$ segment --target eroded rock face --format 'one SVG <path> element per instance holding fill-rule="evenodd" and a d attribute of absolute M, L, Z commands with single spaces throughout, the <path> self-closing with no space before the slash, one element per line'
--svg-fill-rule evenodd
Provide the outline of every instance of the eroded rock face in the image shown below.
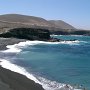
<path fill-rule="evenodd" d="M 8 38 L 12 37 L 25 39 L 34 40 L 46 40 L 50 39 L 50 32 L 48 30 L 42 29 L 37 29 L 33 28 L 35 29 L 31 28 L 16 28 L 12 29 L 8 30 L 9 31 L 1 34 L 0 33 L 0 37 L 6 37 L 6 38 L 10 37 Z"/>

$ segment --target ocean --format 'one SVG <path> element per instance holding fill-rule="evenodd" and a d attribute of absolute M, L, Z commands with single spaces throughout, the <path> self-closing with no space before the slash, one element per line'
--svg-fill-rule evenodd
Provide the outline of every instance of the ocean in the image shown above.
<path fill-rule="evenodd" d="M 1 59 L 2 62 L 1 63 L 2 67 L 12 70 L 12 71 L 20 73 L 33 80 L 37 83 L 41 84 L 45 90 L 84 90 L 90 90 L 90 36 L 85 36 L 67 35 L 52 35 L 51 37 L 59 38 L 61 39 L 68 40 L 72 40 L 70 41 L 53 42 L 35 41 L 31 41 L 21 42 L 18 44 L 12 45 L 8 45 L 7 47 L 8 49 L 4 51 L 2 51 Z M 74 39 L 76 39 L 75 41 L 71 41 Z"/>

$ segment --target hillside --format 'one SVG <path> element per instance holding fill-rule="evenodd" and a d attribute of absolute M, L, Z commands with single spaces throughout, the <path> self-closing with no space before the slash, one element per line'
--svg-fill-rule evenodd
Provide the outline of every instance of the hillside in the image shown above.
<path fill-rule="evenodd" d="M 0 22 L 2 22 L 6 23 L 6 22 L 14 24 L 18 24 L 31 25 L 38 26 L 49 27 L 53 27 L 54 25 L 46 20 L 42 18 L 38 17 L 30 16 L 25 15 L 13 14 L 6 14 L 4 15 L 0 15 Z"/>
<path fill-rule="evenodd" d="M 68 35 L 90 35 L 90 31 L 86 30 L 79 30 L 74 27 L 71 25 L 61 20 L 46 20 L 42 18 L 33 16 L 22 15 L 16 14 L 6 14 L 4 15 L 0 15 L 0 34 L 8 32 L 8 30 L 14 29 L 17 28 L 28 28 L 34 30 L 34 29 L 37 30 L 39 29 L 44 30 L 49 30 L 51 34 L 55 34 Z"/>
<path fill-rule="evenodd" d="M 63 21 L 59 20 L 51 20 L 49 21 L 39 17 L 31 16 L 24 15 L 14 14 L 7 14 L 3 15 L 0 15 L 0 25 L 1 23 L 0 27 L 4 24 L 14 24 L 12 25 L 18 26 L 18 24 L 21 25 L 23 24 L 25 26 L 37 26 L 51 28 L 67 29 L 76 29 L 74 27 Z M 11 25 L 8 27 L 13 26 Z"/>
<path fill-rule="evenodd" d="M 56 27 L 63 29 L 75 29 L 73 26 L 61 20 L 50 20 L 51 23 L 55 25 L 55 27 Z"/>

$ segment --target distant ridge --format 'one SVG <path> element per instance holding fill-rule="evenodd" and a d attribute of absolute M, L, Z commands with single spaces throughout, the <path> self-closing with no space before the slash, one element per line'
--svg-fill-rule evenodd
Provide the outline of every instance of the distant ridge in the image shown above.
<path fill-rule="evenodd" d="M 22 15 L 18 14 L 7 14 L 3 15 L 0 15 L 0 21 L 12 23 L 20 23 L 18 24 L 22 23 L 20 24 L 33 25 L 40 26 L 53 27 L 53 24 L 42 18 L 33 16 Z"/>
<path fill-rule="evenodd" d="M 29 28 L 33 30 L 41 30 L 45 31 L 43 30 L 47 30 L 51 33 L 49 34 L 64 35 L 90 35 L 90 31 L 86 30 L 81 30 L 77 29 L 71 25 L 61 20 L 46 20 L 42 18 L 33 16 L 22 15 L 18 14 L 7 14 L 3 15 L 0 15 L 0 34 L 8 32 L 10 30 L 17 28 L 26 28 L 22 30 L 27 30 L 27 28 Z"/>
<path fill-rule="evenodd" d="M 74 29 L 76 28 L 71 25 L 61 20 L 50 20 L 50 21 L 53 25 L 54 23 L 56 27 L 63 29 Z"/>
<path fill-rule="evenodd" d="M 31 25 L 45 27 L 57 28 L 64 29 L 76 29 L 74 27 L 63 21 L 59 20 L 49 20 L 51 21 L 47 20 L 43 19 L 43 18 L 32 16 L 23 15 L 17 14 L 6 14 L 4 15 L 0 15 L 0 22 L 9 23 L 15 24 L 15 23 L 19 24 L 18 23 L 20 24 Z"/>

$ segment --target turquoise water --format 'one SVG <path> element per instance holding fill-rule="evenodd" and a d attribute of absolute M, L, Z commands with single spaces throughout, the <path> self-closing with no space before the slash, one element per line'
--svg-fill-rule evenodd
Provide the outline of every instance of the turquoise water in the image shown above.
<path fill-rule="evenodd" d="M 90 37 L 88 36 L 52 36 L 54 37 L 63 39 L 68 40 L 72 39 L 76 39 L 79 41 L 75 43 L 68 43 L 50 44 L 40 44 L 42 43 L 30 46 L 32 45 L 23 48 L 22 52 L 18 53 L 16 56 L 16 58 L 14 58 L 13 63 L 17 64 L 23 67 L 29 72 L 31 73 L 32 72 L 38 79 L 38 76 L 45 78 L 49 80 L 58 82 L 59 83 L 64 83 L 74 85 L 84 85 L 82 86 L 86 88 L 86 90 L 90 90 Z"/>

